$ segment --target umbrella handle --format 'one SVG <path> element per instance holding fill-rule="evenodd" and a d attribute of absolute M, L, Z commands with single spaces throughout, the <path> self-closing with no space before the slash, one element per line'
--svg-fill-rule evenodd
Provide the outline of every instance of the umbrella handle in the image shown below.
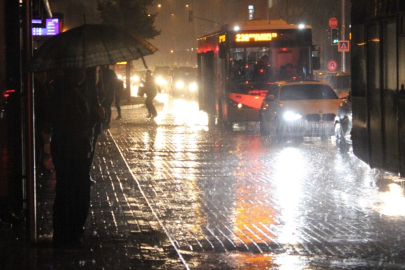
<path fill-rule="evenodd" d="M 139 48 L 137 49 L 141 56 L 141 58 L 143 62 L 145 69 L 148 69 L 148 67 L 145 61 L 142 53 L 140 49 Z"/>

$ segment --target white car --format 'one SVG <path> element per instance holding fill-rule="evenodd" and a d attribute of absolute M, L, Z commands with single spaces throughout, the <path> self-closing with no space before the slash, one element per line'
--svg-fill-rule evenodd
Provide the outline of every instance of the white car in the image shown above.
<path fill-rule="evenodd" d="M 300 142 L 306 137 L 319 137 L 326 139 L 335 134 L 334 129 L 335 116 L 342 101 L 330 85 L 325 82 L 313 81 L 303 81 L 299 82 L 279 82 L 274 84 L 270 89 L 262 104 L 259 112 L 260 126 L 260 132 L 262 136 L 270 136 L 276 141 L 281 142 L 290 139 Z"/>

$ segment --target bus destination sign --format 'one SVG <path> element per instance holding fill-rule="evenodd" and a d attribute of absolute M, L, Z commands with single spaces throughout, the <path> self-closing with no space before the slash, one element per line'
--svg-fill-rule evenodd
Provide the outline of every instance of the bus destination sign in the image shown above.
<path fill-rule="evenodd" d="M 238 33 L 240 34 L 236 34 L 235 39 L 236 42 L 252 42 L 250 41 L 257 42 L 270 41 L 274 38 L 276 38 L 278 34 L 276 33 Z"/>

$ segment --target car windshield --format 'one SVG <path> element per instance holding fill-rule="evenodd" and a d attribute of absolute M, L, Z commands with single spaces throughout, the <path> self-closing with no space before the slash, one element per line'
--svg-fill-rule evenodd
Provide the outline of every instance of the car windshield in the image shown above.
<path fill-rule="evenodd" d="M 197 73 L 197 69 L 196 68 L 188 67 L 180 67 L 173 70 L 173 78 L 176 79 L 181 79 L 179 78 L 185 79 L 196 80 Z"/>
<path fill-rule="evenodd" d="M 153 74 L 155 76 L 167 76 L 169 75 L 170 67 L 164 67 L 159 66 L 155 67 Z"/>
<path fill-rule="evenodd" d="M 331 87 L 327 85 L 317 84 L 302 84 L 298 85 L 288 85 L 281 87 L 280 92 L 280 100 L 307 100 L 328 99 L 338 99 L 337 95 Z"/>

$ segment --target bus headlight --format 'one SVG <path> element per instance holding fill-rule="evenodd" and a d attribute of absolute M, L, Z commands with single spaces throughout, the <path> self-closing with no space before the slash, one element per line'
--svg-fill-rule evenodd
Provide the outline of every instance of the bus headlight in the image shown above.
<path fill-rule="evenodd" d="M 287 121 L 291 121 L 298 120 L 302 118 L 302 114 L 301 116 L 300 114 L 289 111 L 288 111 L 283 114 L 283 118 Z"/>

